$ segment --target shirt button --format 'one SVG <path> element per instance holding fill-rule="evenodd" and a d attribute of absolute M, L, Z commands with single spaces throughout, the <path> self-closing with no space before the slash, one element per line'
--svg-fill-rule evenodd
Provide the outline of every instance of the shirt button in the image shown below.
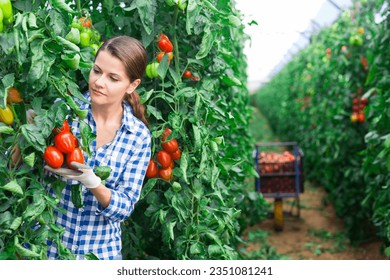
<path fill-rule="evenodd" d="M 79 231 L 82 229 L 80 228 L 82 227 L 78 226 L 75 228 Z"/>
<path fill-rule="evenodd" d="M 78 248 L 78 246 L 76 245 L 74 245 L 72 246 L 73 250 L 77 250 Z"/>
<path fill-rule="evenodd" d="M 81 207 L 80 212 L 84 212 L 84 209 L 82 208 Z"/>

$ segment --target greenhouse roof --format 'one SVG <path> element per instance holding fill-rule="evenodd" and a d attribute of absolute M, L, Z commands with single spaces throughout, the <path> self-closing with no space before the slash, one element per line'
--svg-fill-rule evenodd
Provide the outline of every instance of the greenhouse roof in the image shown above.
<path fill-rule="evenodd" d="M 265 83 L 283 67 L 296 53 L 309 44 L 310 36 L 322 28 L 329 25 L 336 20 L 342 11 L 348 8 L 352 5 L 352 0 L 296 0 L 292 1 L 286 0 L 261 1 L 236 0 L 236 8 L 244 15 L 245 32 L 252 38 L 247 43 L 245 47 L 245 53 L 247 57 L 248 65 L 248 86 L 251 91 L 255 90 Z M 257 24 L 251 24 L 254 20 Z"/>

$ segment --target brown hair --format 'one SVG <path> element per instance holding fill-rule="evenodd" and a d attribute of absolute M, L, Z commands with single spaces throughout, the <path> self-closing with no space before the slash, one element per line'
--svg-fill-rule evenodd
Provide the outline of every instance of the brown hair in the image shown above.
<path fill-rule="evenodd" d="M 144 47 L 137 39 L 127 36 L 115 36 L 104 42 L 104 43 L 97 52 L 96 57 L 100 51 L 107 51 L 114 56 L 123 62 L 127 71 L 127 74 L 130 80 L 133 81 L 137 79 L 141 79 L 144 75 L 147 63 L 147 53 Z M 131 94 L 126 94 L 125 100 L 129 102 L 133 110 L 134 115 L 138 118 L 147 126 L 149 125 L 147 118 L 146 119 L 145 106 L 140 103 L 140 98 L 138 93 L 134 90 Z"/>

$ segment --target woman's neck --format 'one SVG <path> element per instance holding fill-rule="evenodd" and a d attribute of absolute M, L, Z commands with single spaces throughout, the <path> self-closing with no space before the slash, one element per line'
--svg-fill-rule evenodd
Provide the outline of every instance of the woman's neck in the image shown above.
<path fill-rule="evenodd" d="M 123 113 L 123 108 L 124 107 L 115 105 L 116 106 L 106 106 L 108 105 L 101 106 L 94 104 L 92 104 L 92 114 L 94 118 L 95 122 L 96 122 L 115 125 L 113 124 L 120 124 L 122 119 Z"/>

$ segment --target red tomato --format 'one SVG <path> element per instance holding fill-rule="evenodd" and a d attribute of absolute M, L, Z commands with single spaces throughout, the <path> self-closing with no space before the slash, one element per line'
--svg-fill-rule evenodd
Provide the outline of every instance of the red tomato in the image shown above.
<path fill-rule="evenodd" d="M 169 39 L 166 35 L 162 33 L 160 36 L 160 40 L 158 42 L 158 47 L 159 47 L 161 51 L 166 52 L 168 53 L 173 51 L 173 46 Z"/>
<path fill-rule="evenodd" d="M 70 131 L 70 127 L 66 119 L 65 121 L 64 119 L 63 124 L 60 128 L 57 127 L 52 130 L 52 133 L 55 135 L 59 134 L 61 132 L 66 131 Z"/>
<path fill-rule="evenodd" d="M 171 129 L 167 128 L 164 130 L 164 132 L 161 140 L 164 142 L 168 136 L 172 133 Z"/>
<path fill-rule="evenodd" d="M 183 76 L 187 78 L 191 78 L 192 76 L 192 72 L 190 70 L 186 70 L 183 74 Z"/>
<path fill-rule="evenodd" d="M 174 153 L 178 148 L 178 143 L 176 139 L 173 139 L 165 143 L 162 143 L 161 145 L 164 150 L 170 154 Z"/>
<path fill-rule="evenodd" d="M 158 173 L 159 173 L 160 178 L 164 179 L 162 180 L 170 181 L 173 177 L 172 172 L 172 168 L 170 167 L 166 167 L 168 168 L 160 169 Z"/>
<path fill-rule="evenodd" d="M 163 150 L 157 153 L 157 159 L 160 164 L 163 167 L 161 168 L 166 168 L 170 166 L 172 161 L 171 157 L 168 152 L 167 152 Z"/>
<path fill-rule="evenodd" d="M 85 163 L 85 161 L 83 153 L 81 149 L 79 148 L 75 148 L 74 150 L 66 155 L 66 162 L 68 167 L 72 169 L 74 169 L 71 165 L 70 163 L 73 162 L 77 162 L 83 164 Z"/>
<path fill-rule="evenodd" d="M 83 27 L 90 28 L 92 27 L 92 24 L 90 19 L 85 19 L 87 18 L 83 17 L 79 19 L 80 23 L 82 23 Z"/>
<path fill-rule="evenodd" d="M 155 160 L 151 159 L 148 166 L 146 173 L 146 177 L 149 178 L 154 178 L 158 176 L 159 169 L 158 168 L 157 164 Z"/>
<path fill-rule="evenodd" d="M 362 104 L 366 105 L 368 103 L 368 99 L 366 98 L 362 98 L 361 101 Z"/>
<path fill-rule="evenodd" d="M 179 160 L 181 157 L 181 153 L 180 149 L 178 149 L 173 153 L 171 153 L 171 156 L 172 160 Z"/>
<path fill-rule="evenodd" d="M 61 151 L 61 152 L 66 154 L 72 152 L 76 147 L 74 139 L 74 135 L 70 132 L 69 131 L 65 131 L 58 134 L 54 137 L 54 143 L 55 147 Z"/>
<path fill-rule="evenodd" d="M 161 62 L 162 59 L 165 53 L 166 54 L 168 55 L 168 64 L 173 58 L 173 52 L 166 53 L 164 52 L 159 52 L 159 55 L 158 53 L 157 58 L 158 62 Z"/>
<path fill-rule="evenodd" d="M 364 122 L 365 120 L 365 116 L 363 112 L 360 112 L 357 117 L 358 117 L 358 122 Z"/>
<path fill-rule="evenodd" d="M 62 166 L 64 159 L 63 155 L 56 147 L 52 146 L 48 146 L 45 150 L 44 155 L 43 153 L 44 160 L 49 166 L 56 169 Z"/>

